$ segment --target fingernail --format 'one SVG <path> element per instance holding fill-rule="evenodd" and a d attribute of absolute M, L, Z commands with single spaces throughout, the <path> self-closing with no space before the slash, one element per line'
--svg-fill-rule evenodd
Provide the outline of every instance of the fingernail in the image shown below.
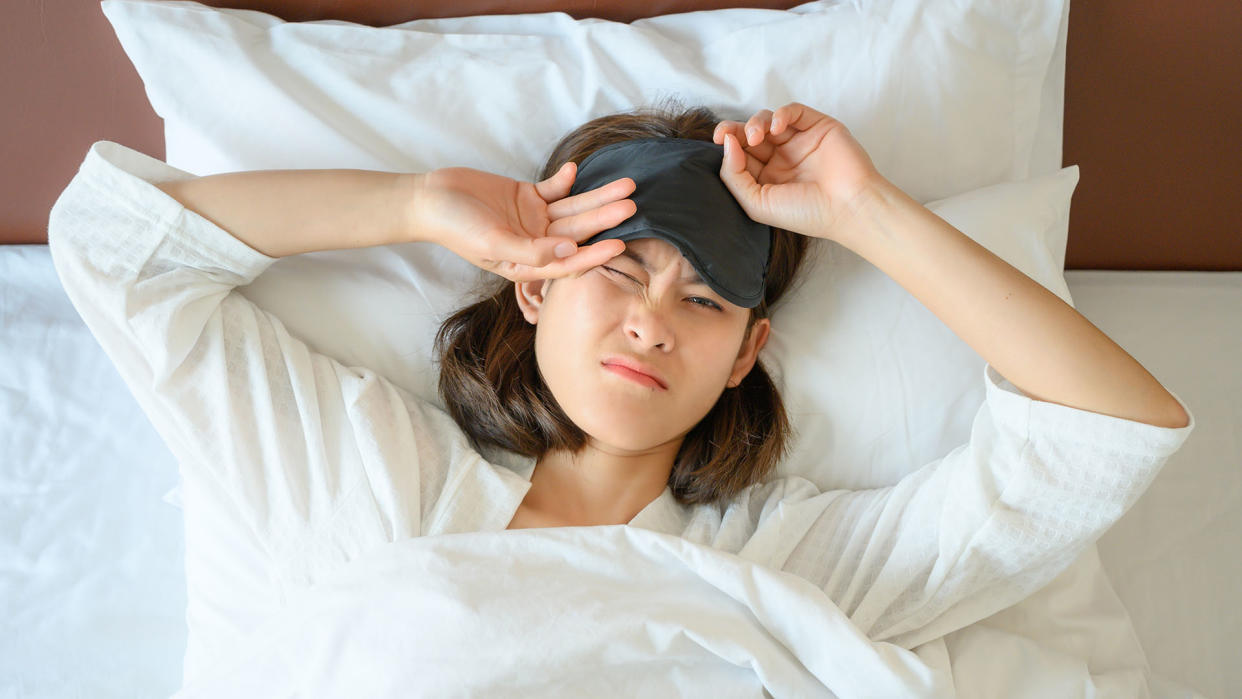
<path fill-rule="evenodd" d="M 567 242 L 562 242 L 555 247 L 554 251 L 557 257 L 562 258 L 570 256 L 574 254 L 576 247 L 574 244 Z"/>

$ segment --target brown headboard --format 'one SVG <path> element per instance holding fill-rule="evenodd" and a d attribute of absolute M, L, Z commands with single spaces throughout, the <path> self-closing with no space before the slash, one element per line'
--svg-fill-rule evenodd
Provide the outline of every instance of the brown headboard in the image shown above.
<path fill-rule="evenodd" d="M 1158 0 L 1072 0 L 1067 45 L 1063 164 L 1080 166 L 1080 179 L 1072 204 L 1066 268 L 1070 269 L 1242 270 L 1242 61 L 1242 2 L 1169 3 Z M 44 243 L 49 209 L 75 172 L 91 142 L 107 138 L 164 159 L 162 120 L 153 113 L 139 78 L 96 1 L 7 3 L 0 9 L 5 107 L 0 113 L 4 136 L 3 207 L 0 211 L 0 243 Z M 786 9 L 802 2 L 608 1 L 391 0 L 205 0 L 206 5 L 260 10 L 293 21 L 336 19 L 381 26 L 427 17 L 552 11 L 622 21 L 674 12 L 744 6 Z"/>

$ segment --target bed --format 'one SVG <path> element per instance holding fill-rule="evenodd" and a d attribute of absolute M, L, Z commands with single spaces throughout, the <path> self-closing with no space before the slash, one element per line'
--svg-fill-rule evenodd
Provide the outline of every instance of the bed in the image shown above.
<path fill-rule="evenodd" d="M 1232 696 L 1242 688 L 1235 650 L 1241 642 L 1242 412 L 1236 397 L 1242 388 L 1242 247 L 1236 199 L 1216 195 L 1237 173 L 1202 167 L 1206 185 L 1193 193 L 1140 180 L 1117 141 L 1143 127 L 1133 112 L 1119 119 L 1111 77 L 1139 56 L 1138 31 L 1119 44 L 1108 3 L 1039 2 L 1019 11 L 1000 2 L 884 3 L 573 5 L 337 3 L 323 4 L 110 0 L 102 5 L 5 9 L 17 16 L 20 78 L 28 110 L 10 110 L 12 148 L 39 166 L 6 168 L 7 206 L 0 250 L 0 518 L 0 696 L 169 696 L 208 651 L 190 632 L 240 609 L 259 614 L 265 601 L 237 602 L 244 591 L 262 589 L 238 544 L 245 534 L 215 527 L 210 496 L 186 492 L 175 460 L 62 290 L 46 242 L 47 213 L 95 140 L 114 140 L 193 174 L 264 168 L 352 167 L 399 171 L 464 164 L 528 179 L 558 135 L 585 119 L 670 95 L 710 104 L 728 119 L 798 99 L 844 120 L 890 180 L 1076 307 L 1190 406 L 1198 426 L 1139 501 L 1062 575 L 1023 601 L 949 634 L 941 647 L 955 696 Z M 983 395 L 980 359 L 898 288 L 846 250 L 818 246 L 811 280 L 774 320 L 773 360 L 800 424 L 829 426 L 804 432 L 787 467 L 825 489 L 882 487 L 966 440 Z M 472 279 L 471 270 L 434 248 L 409 247 L 318 253 L 283 260 L 243 292 L 326 353 L 381 371 L 428 401 L 437 401 L 427 335 Z M 1220 8 L 1221 18 L 1196 17 L 1210 37 L 1224 37 L 1242 13 Z M 841 395 L 875 393 L 862 411 L 799 385 L 835 386 Z M 884 666 L 917 670 L 926 655 L 885 647 Z M 1237 65 L 1211 73 L 1235 113 Z M 885 695 L 879 679 L 839 685 L 839 696 Z M 801 695 L 791 672 L 764 682 L 772 695 Z M 792 649 L 799 638 L 769 609 L 768 629 Z M 542 539 L 551 558 L 576 542 L 563 532 Z M 1184 138 L 1223 138 L 1223 121 L 1185 132 Z M 1155 106 L 1173 120 L 1193 111 L 1169 99 Z M 762 616 L 744 590 L 729 598 Z M 796 598 L 796 582 L 781 579 L 784 598 Z M 835 673 L 801 660 L 816 678 Z M 360 298 L 383 310 L 358 312 Z"/>

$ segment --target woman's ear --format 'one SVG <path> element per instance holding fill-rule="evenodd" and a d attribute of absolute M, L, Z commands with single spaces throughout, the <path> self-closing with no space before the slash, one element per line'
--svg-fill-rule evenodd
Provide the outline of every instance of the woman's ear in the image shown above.
<path fill-rule="evenodd" d="M 756 320 L 749 335 L 743 342 L 741 346 L 731 374 L 726 386 L 730 388 L 737 387 L 754 366 L 760 351 L 766 343 L 770 330 L 770 321 L 767 317 Z"/>
<path fill-rule="evenodd" d="M 551 280 L 541 280 L 521 282 L 515 282 L 514 288 L 517 302 L 525 319 L 532 325 L 537 325 L 539 311 L 542 306 L 547 289 L 551 284 Z"/>

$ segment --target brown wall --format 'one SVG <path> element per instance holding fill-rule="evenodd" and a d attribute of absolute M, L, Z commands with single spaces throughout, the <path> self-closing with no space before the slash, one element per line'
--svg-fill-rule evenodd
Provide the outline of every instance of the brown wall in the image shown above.
<path fill-rule="evenodd" d="M 1080 180 L 1072 202 L 1066 268 L 1225 270 L 1242 270 L 1242 80 L 1242 3 L 1234 1 L 1169 2 L 1162 0 L 1072 0 L 1068 30 L 1063 162 L 1080 166 Z"/>
<path fill-rule="evenodd" d="M 46 221 L 51 206 L 77 170 L 91 142 L 110 139 L 163 159 L 163 120 L 156 116 L 147 102 L 143 85 L 98 5 L 94 0 L 20 0 L 7 0 L 0 8 L 0 92 L 8 102 L 0 113 L 0 156 L 4 165 L 0 172 L 0 242 L 46 243 Z"/>

